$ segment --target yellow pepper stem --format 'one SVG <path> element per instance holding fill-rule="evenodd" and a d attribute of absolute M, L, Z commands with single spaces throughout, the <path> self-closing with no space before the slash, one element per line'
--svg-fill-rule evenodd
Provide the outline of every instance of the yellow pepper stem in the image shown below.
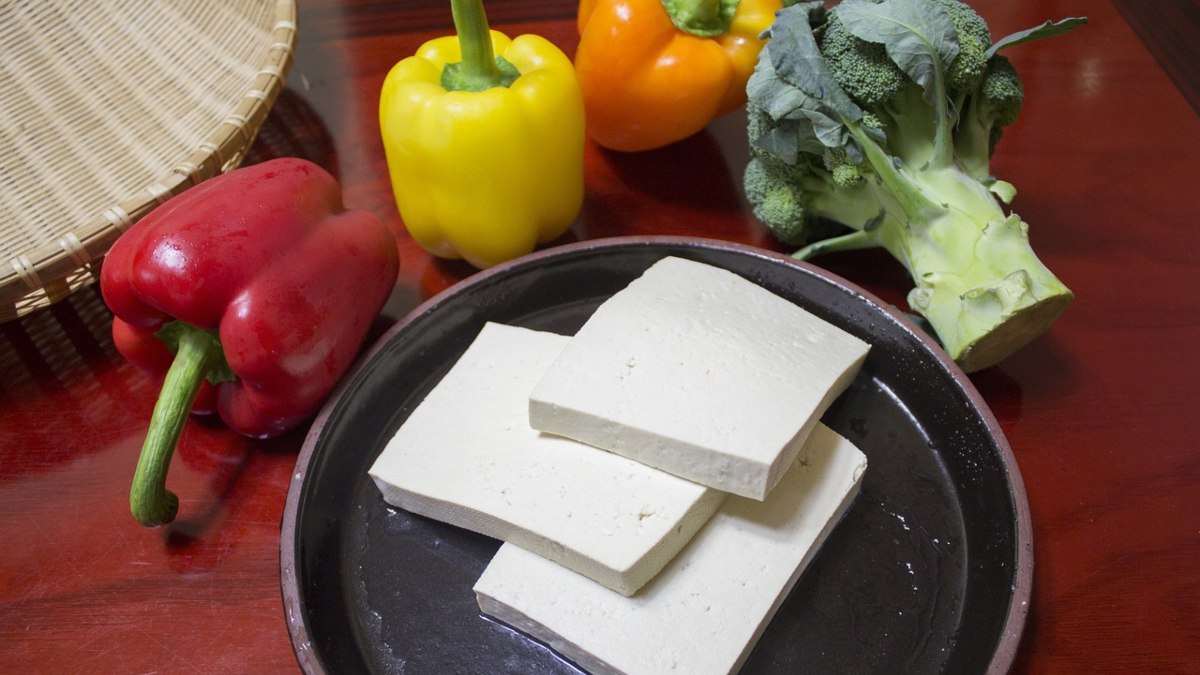
<path fill-rule="evenodd" d="M 727 33 L 732 23 L 732 19 L 738 7 L 739 0 L 662 0 L 664 8 L 677 28 L 684 32 L 701 37 L 714 37 Z"/>
<path fill-rule="evenodd" d="M 462 62 L 445 65 L 440 83 L 446 90 L 479 92 L 495 87 L 508 87 L 519 75 L 517 69 L 504 58 L 495 56 L 490 33 L 482 0 L 451 0 L 452 14 L 462 54 Z"/>

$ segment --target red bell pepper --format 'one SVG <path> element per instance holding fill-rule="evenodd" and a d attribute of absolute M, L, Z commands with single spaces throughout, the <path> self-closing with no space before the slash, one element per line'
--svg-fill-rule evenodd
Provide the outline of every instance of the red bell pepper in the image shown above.
<path fill-rule="evenodd" d="M 242 168 L 204 182 L 163 204 L 124 233 L 107 254 L 100 278 L 103 297 L 114 314 L 113 337 L 118 350 L 133 364 L 165 377 L 136 470 L 130 495 L 131 511 L 142 525 L 153 526 L 172 521 L 179 505 L 176 496 L 165 489 L 166 471 L 190 409 L 201 412 L 215 410 L 231 429 L 251 437 L 270 437 L 295 426 L 317 410 L 355 359 L 370 326 L 393 289 L 398 273 L 398 256 L 393 234 L 371 213 L 343 209 L 340 187 L 332 176 L 311 162 L 287 157 Z"/>

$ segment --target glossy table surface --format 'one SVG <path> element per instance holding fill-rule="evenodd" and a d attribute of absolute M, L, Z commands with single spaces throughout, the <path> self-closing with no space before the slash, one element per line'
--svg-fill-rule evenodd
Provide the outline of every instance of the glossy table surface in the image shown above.
<path fill-rule="evenodd" d="M 998 366 L 970 376 L 999 421 L 1018 461 L 1031 506 L 1036 563 L 1031 607 L 1016 672 L 1200 672 L 1200 388 L 1200 233 L 1195 181 L 1200 124 L 1195 107 L 1199 10 L 1190 0 L 1143 3 L 1078 0 L 974 2 L 998 36 L 1064 15 L 1089 15 L 1092 23 L 1069 37 L 1021 46 L 1010 53 L 1027 86 L 1024 117 L 1005 133 L 993 170 L 1020 188 L 1014 207 L 1030 224 L 1035 250 L 1078 297 L 1049 333 Z M 280 598 L 279 533 L 286 492 L 306 427 L 268 441 L 246 440 L 209 421 L 188 422 L 168 483 L 182 497 L 179 518 L 166 528 L 143 529 L 128 515 L 127 488 L 158 386 L 119 358 L 109 336 L 111 316 L 93 288 L 0 329 L 0 670 L 7 672 L 289 672 L 297 669 Z M 450 27 L 448 2 L 434 1 L 303 0 L 299 6 L 300 40 L 287 88 L 263 129 L 248 161 L 293 154 L 313 159 L 340 177 L 349 206 L 371 210 L 397 229 L 402 269 L 383 324 L 475 271 L 465 265 L 434 260 L 409 241 L 395 212 L 376 124 L 379 85 L 392 63 Z M 732 113 L 698 136 L 662 150 L 627 156 L 587 146 L 585 208 L 567 240 L 634 234 L 698 235 L 783 250 L 750 215 L 738 183 L 747 157 L 743 114 Z M 539 32 L 571 54 L 576 44 L 572 2 L 489 0 L 492 26 L 510 33 Z M 836 254 L 815 261 L 902 308 L 909 284 L 901 268 L 880 252 Z"/>

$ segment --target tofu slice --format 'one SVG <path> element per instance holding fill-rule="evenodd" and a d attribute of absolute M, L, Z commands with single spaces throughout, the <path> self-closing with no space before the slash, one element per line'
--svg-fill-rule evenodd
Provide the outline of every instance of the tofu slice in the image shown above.
<path fill-rule="evenodd" d="M 825 426 L 817 426 L 799 458 L 766 502 L 732 496 L 675 559 L 635 597 L 623 597 L 543 558 L 508 543 L 502 546 L 474 587 L 481 611 L 534 637 L 583 668 L 594 674 L 657 675 L 668 672 L 701 675 L 735 672 L 742 666 L 762 633 L 806 567 L 856 496 L 867 462 L 859 449 Z"/>
<path fill-rule="evenodd" d="M 519 545 L 626 595 L 634 593 L 666 564 L 713 514 L 726 495 L 631 460 L 561 437 L 541 434 L 528 426 L 528 392 L 570 338 L 490 322 L 446 375 L 403 424 L 368 471 L 387 502 L 397 507 Z"/>
<path fill-rule="evenodd" d="M 731 272 L 701 263 L 667 256 L 601 305 L 544 374 L 529 397 L 530 426 L 600 447 L 707 486 L 754 499 L 763 500 L 795 458 L 811 430 L 834 399 L 846 389 L 859 370 L 869 348 L 866 343 L 758 285 Z"/>

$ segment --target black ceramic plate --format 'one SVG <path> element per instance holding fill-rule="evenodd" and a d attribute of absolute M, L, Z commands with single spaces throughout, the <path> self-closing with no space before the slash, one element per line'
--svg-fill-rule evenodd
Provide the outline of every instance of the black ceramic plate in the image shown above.
<path fill-rule="evenodd" d="M 317 418 L 302 450 L 288 497 L 280 543 L 284 609 L 299 663 L 308 672 L 437 674 L 576 673 L 575 667 L 527 637 L 480 615 L 471 589 L 499 542 L 386 506 L 365 472 L 392 434 L 489 320 L 572 335 L 597 305 L 666 254 L 682 256 L 733 270 L 873 344 L 861 374 L 823 419 L 865 451 L 870 461 L 860 495 L 778 612 L 744 668 L 743 673 L 852 673 L 1001 672 L 1009 669 L 1023 627 L 1031 585 L 1032 549 L 1026 497 L 1012 454 L 990 412 L 960 370 L 918 329 L 862 290 L 815 268 L 763 250 L 707 240 L 668 238 L 606 239 L 548 250 L 478 274 L 418 307 L 378 342 Z"/>

